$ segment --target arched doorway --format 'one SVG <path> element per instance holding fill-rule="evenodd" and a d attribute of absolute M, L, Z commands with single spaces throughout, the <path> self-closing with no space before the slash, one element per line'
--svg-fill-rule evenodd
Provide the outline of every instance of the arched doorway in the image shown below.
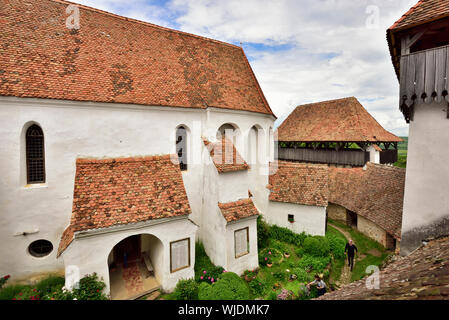
<path fill-rule="evenodd" d="M 161 241 L 155 236 L 148 234 L 138 234 L 126 238 L 122 240 L 113 247 L 108 257 L 111 299 L 118 300 L 135 299 L 160 288 L 160 272 L 162 268 L 163 258 L 163 246 Z"/>

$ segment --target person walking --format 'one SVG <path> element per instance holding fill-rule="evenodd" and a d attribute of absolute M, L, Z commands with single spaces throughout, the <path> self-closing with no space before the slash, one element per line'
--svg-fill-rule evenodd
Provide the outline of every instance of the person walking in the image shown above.
<path fill-rule="evenodd" d="M 353 243 L 352 239 L 349 239 L 349 240 L 345 247 L 345 254 L 347 254 L 348 260 L 348 266 L 350 266 L 352 272 L 353 269 L 355 252 L 359 252 L 358 251 L 357 247 Z"/>

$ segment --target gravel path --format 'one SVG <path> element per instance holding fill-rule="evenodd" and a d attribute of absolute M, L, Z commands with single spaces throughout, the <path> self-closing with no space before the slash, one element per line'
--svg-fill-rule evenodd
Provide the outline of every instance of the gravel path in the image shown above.
<path fill-rule="evenodd" d="M 351 277 L 352 273 L 349 266 L 348 265 L 347 259 L 346 257 L 344 265 L 339 281 L 336 282 L 337 286 L 340 287 L 344 285 L 349 284 L 351 281 Z M 346 231 L 338 227 L 333 224 L 329 223 L 330 227 L 331 226 L 340 232 L 344 235 L 347 241 L 351 239 L 351 235 Z M 356 259 L 354 259 L 354 267 L 356 263 Z"/>

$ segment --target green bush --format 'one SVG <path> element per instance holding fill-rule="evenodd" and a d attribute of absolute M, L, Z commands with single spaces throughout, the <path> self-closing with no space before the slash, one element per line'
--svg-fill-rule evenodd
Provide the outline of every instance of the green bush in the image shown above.
<path fill-rule="evenodd" d="M 10 277 L 10 275 L 5 275 L 7 276 L 3 276 L 1 279 L 0 277 L 0 289 L 4 286 Z"/>
<path fill-rule="evenodd" d="M 64 277 L 50 276 L 49 276 L 36 284 L 36 289 L 43 294 L 46 294 L 54 292 L 54 291 L 62 289 L 65 283 L 65 281 Z"/>
<path fill-rule="evenodd" d="M 81 279 L 79 283 L 79 289 L 73 289 L 72 293 L 74 298 L 78 300 L 106 300 L 109 298 L 102 292 L 106 286 L 104 282 L 98 279 L 97 273 L 93 273 L 92 275 L 88 275 Z"/>
<path fill-rule="evenodd" d="M 0 291 L 0 300 L 10 300 L 14 299 L 16 295 L 17 295 L 21 292 L 27 288 L 27 286 L 23 285 L 7 285 L 9 286 L 3 287 Z"/>
<path fill-rule="evenodd" d="M 251 280 L 248 284 L 251 292 L 254 296 L 261 296 L 265 291 L 267 287 L 266 283 L 262 280 L 256 278 L 256 279 Z"/>
<path fill-rule="evenodd" d="M 258 248 L 264 248 L 269 246 L 270 244 L 270 239 L 269 241 L 270 235 L 270 226 L 266 223 L 261 215 L 259 215 L 257 219 L 257 232 Z"/>
<path fill-rule="evenodd" d="M 304 239 L 308 236 L 304 233 L 298 234 L 286 228 L 281 227 L 274 225 L 270 227 L 270 238 L 271 238 L 298 246 L 302 246 Z"/>
<path fill-rule="evenodd" d="M 18 293 L 17 293 L 13 299 L 14 300 L 40 300 L 41 297 L 40 293 L 37 289 L 30 286 L 26 286 Z"/>
<path fill-rule="evenodd" d="M 303 248 L 304 246 L 304 253 L 307 254 L 315 256 L 322 257 L 328 256 L 330 252 L 330 248 L 328 239 L 325 237 L 318 236 L 314 236 L 312 237 L 307 237 L 304 241 Z"/>
<path fill-rule="evenodd" d="M 330 250 L 333 255 L 336 259 L 340 259 L 345 257 L 345 253 L 344 253 L 346 242 L 346 241 L 334 235 L 327 235 L 326 237 L 328 238 Z"/>
<path fill-rule="evenodd" d="M 217 282 L 211 285 L 204 282 L 200 284 L 198 296 L 200 300 L 249 300 L 249 290 L 244 281 L 236 273 L 229 272 L 221 274 Z"/>
<path fill-rule="evenodd" d="M 185 280 L 184 279 L 178 281 L 176 287 L 174 291 L 174 295 L 177 300 L 196 300 L 198 299 L 198 295 L 199 285 L 195 280 L 191 279 Z"/>
<path fill-rule="evenodd" d="M 282 253 L 283 253 L 289 250 L 286 244 L 278 240 L 275 239 L 270 242 L 270 247 L 277 249 Z"/>
<path fill-rule="evenodd" d="M 291 272 L 297 276 L 297 281 L 302 282 L 310 283 L 313 279 L 313 275 L 311 273 L 305 272 L 307 271 L 303 268 L 299 267 L 294 269 Z"/>
<path fill-rule="evenodd" d="M 218 279 L 219 275 L 223 273 L 224 269 L 219 266 L 215 266 L 211 261 L 207 254 L 203 245 L 201 242 L 197 242 L 195 246 L 195 264 L 194 268 L 195 272 L 195 280 L 198 282 L 202 282 L 213 283 L 212 278 L 214 282 Z"/>
<path fill-rule="evenodd" d="M 302 268 L 303 270 L 308 271 L 322 272 L 330 262 L 330 256 L 324 257 L 318 257 L 310 255 L 304 255 L 301 259 L 298 264 L 298 268 Z"/>

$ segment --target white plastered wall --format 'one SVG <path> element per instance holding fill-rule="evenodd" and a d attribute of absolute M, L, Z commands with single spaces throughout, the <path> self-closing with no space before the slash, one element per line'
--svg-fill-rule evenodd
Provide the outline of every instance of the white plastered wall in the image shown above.
<path fill-rule="evenodd" d="M 403 211 L 402 228 L 401 254 L 407 254 L 420 245 L 422 240 L 449 233 L 449 199 L 447 192 L 449 181 L 449 168 L 448 164 L 449 154 L 449 119 L 446 118 L 447 102 L 434 102 L 427 104 L 418 99 L 415 106 L 414 119 L 410 123 L 409 130 L 408 151 Z"/>
<path fill-rule="evenodd" d="M 175 288 L 176 284 L 179 279 L 188 279 L 194 277 L 195 247 L 195 235 L 198 227 L 186 218 L 170 221 L 133 229 L 97 234 L 76 238 L 61 256 L 67 271 L 68 269 L 72 275 L 74 268 L 79 270 L 78 274 L 81 278 L 87 274 L 97 273 L 99 277 L 103 279 L 106 284 L 105 291 L 108 295 L 110 291 L 108 258 L 114 246 L 123 240 L 131 236 L 138 235 L 151 235 L 157 238 L 161 242 L 153 241 L 148 248 L 154 268 L 156 277 L 160 283 L 163 290 L 170 292 Z M 170 242 L 185 239 L 190 238 L 190 267 L 172 273 L 170 269 Z M 72 280 L 66 275 L 66 284 Z"/>
<path fill-rule="evenodd" d="M 264 217 L 267 223 L 286 228 L 294 232 L 299 233 L 305 232 L 307 234 L 325 236 L 326 220 L 326 207 L 312 206 L 280 202 L 268 201 L 267 209 L 264 215 Z M 294 223 L 288 222 L 288 215 L 294 215 Z"/>
<path fill-rule="evenodd" d="M 228 223 L 226 227 L 226 239 L 227 249 L 226 254 L 227 256 L 225 268 L 226 270 L 234 272 L 240 275 L 246 270 L 252 270 L 258 267 L 258 259 L 257 236 L 257 216 L 241 220 L 236 222 Z M 249 253 L 243 256 L 236 258 L 235 253 L 235 231 L 244 228 L 248 228 L 249 232 Z"/>
<path fill-rule="evenodd" d="M 76 158 L 88 157 L 101 158 L 141 156 L 175 153 L 175 130 L 183 124 L 188 130 L 188 170 L 182 173 L 184 183 L 192 212 L 190 218 L 199 225 L 203 227 L 203 216 L 210 217 L 211 198 L 216 206 L 219 199 L 209 195 L 211 191 L 218 192 L 219 179 L 205 179 L 202 151 L 204 147 L 201 137 L 210 135 L 215 138 L 217 128 L 226 123 L 232 123 L 239 127 L 241 133 L 237 147 L 241 154 L 245 156 L 245 143 L 249 129 L 258 124 L 267 133 L 275 120 L 272 116 L 248 112 L 210 108 L 206 110 L 198 109 L 143 106 L 126 104 L 79 102 L 55 100 L 0 97 L 1 140 L 0 149 L 5 156 L 0 158 L 0 211 L 2 222 L 0 226 L 0 269 L 3 273 L 12 275 L 12 281 L 38 274 L 64 270 L 63 259 L 56 259 L 56 253 L 62 233 L 69 223 L 72 210 Z M 24 131 L 32 123 L 38 123 L 44 132 L 45 150 L 46 184 L 26 186 L 25 149 Z M 52 242 L 54 249 L 50 255 L 42 258 L 35 258 L 28 253 L 29 243 L 39 239 L 45 239 Z M 261 154 L 269 154 L 268 147 L 273 145 L 269 134 L 260 139 Z M 254 186 L 255 203 L 267 184 L 268 176 L 260 177 L 265 182 Z M 211 242 L 223 242 L 225 230 L 221 228 L 221 234 L 207 231 L 212 237 Z M 247 195 L 247 178 L 242 178 L 237 193 Z M 268 160 L 262 166 L 268 169 Z M 29 231 L 28 235 L 15 235 Z M 203 204 L 209 202 L 209 208 Z M 210 228 L 208 223 L 203 228 Z"/>

